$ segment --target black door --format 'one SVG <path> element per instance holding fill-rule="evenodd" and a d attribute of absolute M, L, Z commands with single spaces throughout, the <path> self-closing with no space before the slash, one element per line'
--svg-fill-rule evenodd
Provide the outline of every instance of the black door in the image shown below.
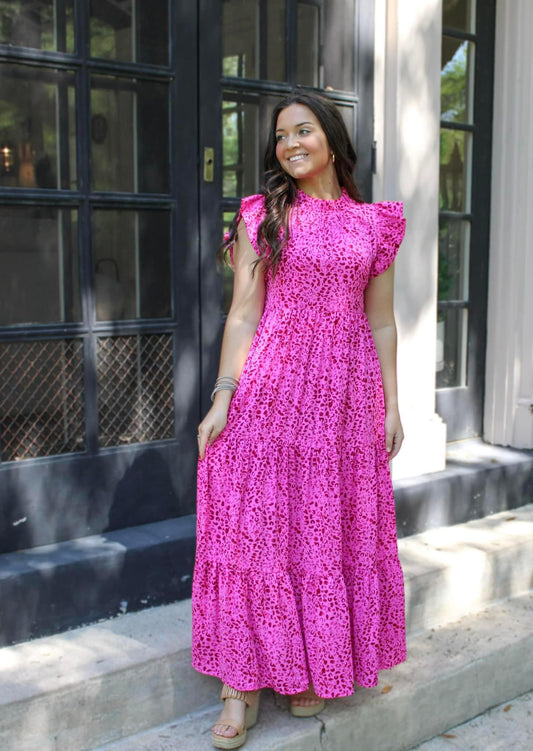
<path fill-rule="evenodd" d="M 231 279 L 217 271 L 213 258 L 225 224 L 238 206 L 240 195 L 258 191 L 266 123 L 274 101 L 298 85 L 324 92 L 340 106 L 359 151 L 358 181 L 370 200 L 372 120 L 373 0 L 303 0 L 92 0 L 86 4 L 65 0 L 2 4 L 0 11 L 0 451 L 0 553 L 193 513 L 195 500 L 196 426 L 206 408 L 217 365 L 220 339 Z"/>
<path fill-rule="evenodd" d="M 242 196 L 257 192 L 260 186 L 263 155 L 271 112 L 277 101 L 296 87 L 317 91 L 329 97 L 339 106 L 358 151 L 357 181 L 366 199 L 371 201 L 373 104 L 373 0 L 340 0 L 334 3 L 318 0 L 201 0 L 201 19 L 209 18 L 213 22 L 200 25 L 200 120 L 202 171 L 200 195 L 202 265 L 201 292 L 202 362 L 204 409 L 208 406 L 205 399 L 215 378 L 218 356 L 218 339 L 221 329 L 221 311 L 227 311 L 231 298 L 232 276 L 229 270 L 216 275 L 213 265 L 213 250 L 221 241 L 222 231 L 232 220 Z M 209 159 L 214 156 L 214 175 L 209 171 Z"/>
<path fill-rule="evenodd" d="M 195 428 L 199 398 L 197 111 L 196 61 L 197 7 L 185 0 L 140 0 L 75 2 L 68 0 L 3 3 L 0 12 L 0 237 L 0 486 L 1 512 L 0 553 L 176 516 L 194 509 Z"/>

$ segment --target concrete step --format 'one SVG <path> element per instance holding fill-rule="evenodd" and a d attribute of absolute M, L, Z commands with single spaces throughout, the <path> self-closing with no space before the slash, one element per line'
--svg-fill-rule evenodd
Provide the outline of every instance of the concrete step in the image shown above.
<path fill-rule="evenodd" d="M 533 594 L 528 594 L 493 606 L 483 611 L 410 638 L 408 644 L 408 662 L 383 675 L 376 689 L 357 689 L 353 696 L 326 702 L 326 708 L 319 716 L 309 719 L 298 719 L 290 717 L 285 698 L 273 695 L 270 690 L 263 691 L 259 723 L 250 732 L 246 744 L 248 751 L 403 751 L 479 714 L 503 701 L 508 701 L 533 687 L 532 661 L 533 657 Z M 206 751 L 212 748 L 210 729 L 220 710 L 219 706 L 187 716 L 178 721 L 103 747 L 97 751 Z"/>
<path fill-rule="evenodd" d="M 506 701 L 471 720 L 456 727 L 450 728 L 444 733 L 417 746 L 410 751 L 477 751 L 531 751 L 533 744 L 533 690 L 510 701 Z"/>
<path fill-rule="evenodd" d="M 21 524 L 14 538 L 13 525 L 0 517 L 0 600 L 11 604 L 0 613 L 0 647 L 57 633 L 107 618 L 189 598 L 195 545 L 195 516 L 191 515 L 152 523 L 138 524 L 145 512 L 133 502 L 131 479 L 121 490 L 129 494 L 132 505 L 131 527 L 6 553 L 29 539 Z M 448 444 L 447 466 L 444 471 L 394 481 L 397 528 L 400 537 L 415 535 L 434 528 L 458 524 L 533 502 L 533 452 L 492 446 L 476 439 Z M 195 507 L 184 488 L 183 504 L 174 512 Z M 1 521 L 10 528 L 2 546 Z M 152 489 L 156 496 L 164 490 L 154 482 Z"/>
<path fill-rule="evenodd" d="M 0 649 L 0 749 L 11 751 L 86 751 L 212 706 L 217 694 L 218 681 L 194 672 L 190 666 L 190 601 L 177 603 L 123 616 L 61 634 Z M 480 610 L 496 600 L 516 596 L 532 588 L 533 532 L 533 504 L 451 528 L 435 529 L 399 542 L 406 583 L 408 632 L 413 636 L 437 625 Z M 396 674 L 417 677 L 412 647 L 407 665 L 398 668 L 385 680 L 396 681 Z M 363 696 L 381 696 L 379 690 L 357 692 L 351 700 L 341 700 L 338 706 L 358 706 Z M 511 631 L 506 632 L 502 648 L 515 654 Z M 506 684 L 504 693 L 523 693 L 529 686 L 516 691 Z M 429 735 L 425 734 L 411 740 L 411 745 Z M 438 662 L 443 660 L 439 649 Z"/>

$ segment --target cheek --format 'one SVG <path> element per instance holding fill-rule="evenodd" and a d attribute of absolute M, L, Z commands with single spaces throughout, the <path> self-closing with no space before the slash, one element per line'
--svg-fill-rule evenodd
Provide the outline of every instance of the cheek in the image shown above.
<path fill-rule="evenodd" d="M 308 142 L 308 148 L 309 152 L 314 154 L 317 157 L 322 159 L 323 158 L 327 159 L 329 154 L 327 143 L 323 139 L 319 138 L 313 138 L 312 141 Z"/>

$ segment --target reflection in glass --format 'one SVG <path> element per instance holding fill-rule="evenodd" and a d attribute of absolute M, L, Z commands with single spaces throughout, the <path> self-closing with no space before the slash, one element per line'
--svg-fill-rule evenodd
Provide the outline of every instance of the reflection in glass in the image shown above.
<path fill-rule="evenodd" d="M 48 51 L 56 51 L 70 53 L 74 52 L 73 0 L 33 0 L 29 2 L 22 0 L 17 1 L 0 2 L 0 44 L 6 44 Z"/>
<path fill-rule="evenodd" d="M 437 388 L 448 388 L 465 386 L 467 382 L 467 370 L 466 365 L 467 359 L 468 309 L 460 307 L 439 310 L 437 328 Z"/>
<path fill-rule="evenodd" d="M 286 79 L 285 44 L 286 46 L 286 4 L 285 0 L 271 0 L 266 4 L 266 49 L 261 49 L 260 64 L 260 78 L 276 81 L 282 81 Z M 262 34 L 259 39 L 265 39 Z"/>
<path fill-rule="evenodd" d="M 355 20 L 356 16 L 355 7 L 355 0 L 345 0 L 341 2 L 324 2 L 324 9 L 324 88 L 354 92 L 355 82 L 355 60 L 354 56 Z"/>
<path fill-rule="evenodd" d="M 0 187 L 53 188 L 76 189 L 76 134 L 74 78 L 73 74 L 49 69 L 40 69 L 18 65 L 4 65 L 0 79 L 0 151 L 2 155 L 0 166 Z"/>
<path fill-rule="evenodd" d="M 2 240 L 0 247 L 0 325 L 60 323 L 80 320 L 80 301 L 78 275 L 77 213 L 73 210 L 50 207 L 37 207 L 5 206 L 0 208 L 0 225 L 2 229 Z"/>
<path fill-rule="evenodd" d="M 223 75 L 245 78 L 252 78 L 279 81 L 285 80 L 285 19 L 286 15 L 285 0 L 270 0 L 266 3 L 255 0 L 226 0 L 223 5 Z"/>
<path fill-rule="evenodd" d="M 105 76 L 99 76 L 92 79 L 91 99 L 92 125 L 92 156 L 93 186 L 95 190 L 112 191 L 169 193 L 169 137 L 168 122 L 169 118 L 168 89 L 166 84 Z"/>
<path fill-rule="evenodd" d="M 239 197 L 257 192 L 259 188 L 263 169 L 263 159 L 272 111 L 278 99 L 274 97 L 252 94 L 238 94 L 234 92 L 225 92 L 223 104 L 223 197 Z"/>
<path fill-rule="evenodd" d="M 355 143 L 355 114 L 353 105 L 344 105 L 336 104 L 337 107 L 344 121 L 349 134 L 353 142 Z"/>
<path fill-rule="evenodd" d="M 319 58 L 320 36 L 320 16 L 318 6 L 299 1 L 297 13 L 297 75 L 296 84 L 314 87 L 319 87 Z"/>
<path fill-rule="evenodd" d="M 438 301 L 463 300 L 468 300 L 469 278 L 470 222 L 458 220 L 441 219 L 439 230 Z"/>
<path fill-rule="evenodd" d="M 94 57 L 131 62 L 139 62 L 157 65 L 168 65 L 168 1 L 132 0 L 90 0 L 90 55 Z"/>
<path fill-rule="evenodd" d="M 232 268 L 228 265 L 224 264 L 221 270 L 223 281 L 223 313 L 227 315 L 229 311 L 232 299 L 233 289 L 233 280 L 234 274 Z M 225 233 L 230 227 L 236 213 L 232 211 L 223 211 L 223 232 Z"/>
<path fill-rule="evenodd" d="M 472 137 L 471 133 L 455 130 L 441 129 L 440 142 L 440 210 L 446 210 L 462 212 L 468 212 L 470 204 L 471 180 L 471 161 Z"/>
<path fill-rule="evenodd" d="M 475 18 L 476 4 L 475 0 L 443 0 L 443 26 L 466 32 L 475 33 Z"/>
<path fill-rule="evenodd" d="M 170 216 L 164 211 L 105 210 L 99 209 L 93 212 L 93 238 L 94 279 L 97 320 L 105 320 L 170 317 L 171 313 Z"/>
<path fill-rule="evenodd" d="M 222 114 L 223 122 L 223 196 L 240 196 L 252 193 L 259 180 L 257 159 L 256 155 L 258 127 L 258 108 L 256 103 L 248 103 L 241 97 L 239 101 L 224 101 Z"/>
<path fill-rule="evenodd" d="M 443 36 L 441 68 L 441 119 L 446 121 L 472 123 L 473 117 L 474 69 L 474 59 L 475 45 L 471 42 L 459 40 L 455 38 Z"/>

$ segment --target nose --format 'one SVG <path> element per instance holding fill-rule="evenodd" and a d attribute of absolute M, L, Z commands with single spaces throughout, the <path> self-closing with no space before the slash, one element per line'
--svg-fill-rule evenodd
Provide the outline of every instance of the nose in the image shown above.
<path fill-rule="evenodd" d="M 299 146 L 299 141 L 297 135 L 291 134 L 289 134 L 287 140 L 287 148 L 294 148 L 298 146 Z"/>

